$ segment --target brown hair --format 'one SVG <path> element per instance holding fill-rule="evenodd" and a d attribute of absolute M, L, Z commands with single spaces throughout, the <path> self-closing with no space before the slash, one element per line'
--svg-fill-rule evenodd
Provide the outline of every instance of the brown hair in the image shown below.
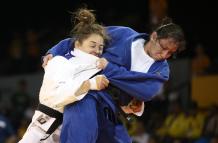
<path fill-rule="evenodd" d="M 186 45 L 184 33 L 181 27 L 178 25 L 172 22 L 172 19 L 168 17 L 164 18 L 158 28 L 155 29 L 155 32 L 157 32 L 158 39 L 168 38 L 172 38 L 176 42 L 178 43 L 178 52 L 179 52 L 185 49 L 185 45 Z"/>
<path fill-rule="evenodd" d="M 92 34 L 96 34 L 102 36 L 105 42 L 109 39 L 109 36 L 107 35 L 105 27 L 97 23 L 96 24 L 96 19 L 94 13 L 93 15 L 93 10 L 89 10 L 85 8 L 81 8 L 83 9 L 79 9 L 74 13 L 73 14 L 73 21 L 75 26 L 73 28 L 70 33 L 71 37 L 73 37 L 80 42 L 82 42 Z"/>

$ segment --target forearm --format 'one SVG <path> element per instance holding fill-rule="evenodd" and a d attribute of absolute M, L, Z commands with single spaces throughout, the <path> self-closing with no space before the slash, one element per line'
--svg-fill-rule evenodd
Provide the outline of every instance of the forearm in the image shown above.
<path fill-rule="evenodd" d="M 89 80 L 85 81 L 84 81 L 80 87 L 75 93 L 75 96 L 77 96 L 87 93 L 90 89 L 90 84 Z"/>

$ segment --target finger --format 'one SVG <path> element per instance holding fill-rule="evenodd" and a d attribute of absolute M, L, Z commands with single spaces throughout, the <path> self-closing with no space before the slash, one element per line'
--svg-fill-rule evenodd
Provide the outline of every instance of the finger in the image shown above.
<path fill-rule="evenodd" d="M 102 81 L 100 85 L 101 89 L 105 89 L 107 86 L 108 85 L 103 82 Z"/>
<path fill-rule="evenodd" d="M 104 78 L 104 82 L 107 82 L 105 83 L 109 84 L 109 80 L 106 78 Z"/>
<path fill-rule="evenodd" d="M 107 87 L 109 83 L 109 80 L 103 75 L 98 75 L 96 78 L 98 84 L 98 88 L 99 90 L 103 89 Z"/>
<path fill-rule="evenodd" d="M 101 90 L 105 88 L 104 87 L 103 85 L 99 85 L 97 90 Z"/>
<path fill-rule="evenodd" d="M 109 84 L 109 82 L 105 81 L 102 82 L 105 87 L 107 87 Z"/>
<path fill-rule="evenodd" d="M 104 84 L 109 84 L 109 80 L 104 78 L 103 78 L 101 82 L 106 83 Z"/>
<path fill-rule="evenodd" d="M 100 90 L 104 88 L 104 86 L 100 78 L 98 78 L 97 83 L 97 90 Z"/>
<path fill-rule="evenodd" d="M 48 57 L 48 61 L 52 59 L 53 58 L 50 54 Z"/>
<path fill-rule="evenodd" d="M 101 82 L 100 85 L 100 90 L 104 89 L 109 85 L 107 83 Z"/>
<path fill-rule="evenodd" d="M 47 64 L 47 58 L 45 58 L 47 57 L 43 58 L 43 62 L 42 67 L 44 68 Z"/>
<path fill-rule="evenodd" d="M 98 64 L 97 67 L 99 69 L 103 69 L 104 66 L 102 64 Z"/>
<path fill-rule="evenodd" d="M 44 63 L 43 62 L 42 67 L 45 68 L 46 64 Z"/>
<path fill-rule="evenodd" d="M 140 112 L 142 107 L 140 106 L 135 106 L 131 105 L 130 108 L 135 112 Z"/>
<path fill-rule="evenodd" d="M 121 106 L 121 109 L 127 114 L 133 113 L 133 110 L 131 109 L 127 106 Z"/>
<path fill-rule="evenodd" d="M 101 89 L 105 89 L 108 85 L 103 82 L 101 84 Z"/>
<path fill-rule="evenodd" d="M 100 59 L 96 61 L 96 65 L 98 69 L 99 67 L 101 70 L 104 66 L 104 65 L 101 59 Z"/>
<path fill-rule="evenodd" d="M 108 85 L 109 84 L 109 80 L 104 77 L 104 79 L 103 77 L 101 81 L 104 85 Z"/>
<path fill-rule="evenodd" d="M 96 62 L 96 66 L 99 70 L 101 67 L 101 65 L 99 60 L 97 60 Z"/>
<path fill-rule="evenodd" d="M 135 112 L 140 112 L 141 110 L 141 108 L 136 108 L 138 109 L 132 109 L 134 113 Z"/>

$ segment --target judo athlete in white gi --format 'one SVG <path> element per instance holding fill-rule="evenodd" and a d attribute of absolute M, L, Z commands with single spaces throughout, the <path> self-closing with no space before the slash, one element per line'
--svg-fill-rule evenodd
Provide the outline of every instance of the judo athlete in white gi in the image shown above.
<path fill-rule="evenodd" d="M 92 78 L 90 78 L 104 68 L 104 60 L 97 57 L 101 55 L 103 50 L 104 42 L 104 36 L 101 35 L 105 33 L 104 28 L 99 29 L 99 33 L 94 31 L 90 34 L 80 41 L 80 39 L 76 40 L 74 44 L 74 49 L 71 50 L 70 53 L 63 56 L 57 56 L 48 62 L 48 63 L 44 68 L 45 72 L 42 84 L 39 95 L 39 99 L 40 103 L 32 119 L 32 121 L 23 137 L 19 143 L 52 143 L 59 142 L 61 126 L 62 119 L 62 115 L 65 106 L 71 103 L 81 100 L 86 95 L 89 90 L 99 90 L 103 89 L 108 85 L 109 81 L 102 75 L 97 75 Z M 87 23 L 84 25 L 88 25 L 91 23 Z M 82 10 L 81 12 L 87 12 Z"/>
<path fill-rule="evenodd" d="M 142 101 L 149 101 L 159 92 L 163 85 L 169 78 L 169 67 L 166 60 L 174 53 L 184 48 L 185 44 L 184 35 L 182 29 L 178 25 L 173 23 L 166 18 L 161 25 L 156 30 L 152 32 L 150 36 L 144 33 L 139 33 L 128 27 L 116 26 L 111 26 L 107 27 L 107 31 L 111 39 L 106 46 L 103 56 L 108 62 L 107 66 L 101 73 L 105 75 L 110 82 L 110 86 L 116 87 L 120 90 L 120 93 L 126 93 L 117 96 L 116 99 L 107 90 L 95 91 L 91 91 L 80 102 L 65 107 L 62 127 L 61 136 L 61 142 L 64 143 L 130 143 L 132 142 L 121 122 L 119 120 L 118 116 L 120 111 L 117 107 L 122 106 L 128 106 L 130 102 L 134 99 Z M 51 49 L 48 51 L 52 55 L 48 55 L 45 61 L 50 57 L 58 55 L 62 55 L 69 53 L 70 45 L 74 40 L 72 37 L 67 39 L 63 40 Z"/>

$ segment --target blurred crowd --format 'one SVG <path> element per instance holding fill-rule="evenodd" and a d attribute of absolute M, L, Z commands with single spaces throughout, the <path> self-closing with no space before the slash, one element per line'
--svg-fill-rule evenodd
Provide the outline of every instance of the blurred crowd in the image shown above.
<path fill-rule="evenodd" d="M 130 123 L 126 124 L 133 139 L 134 143 L 218 143 L 218 106 L 214 105 L 208 108 L 203 109 L 198 107 L 197 103 L 193 101 L 189 103 L 189 105 L 185 107 L 181 104 L 180 100 L 177 99 L 173 100 L 169 100 L 155 99 L 155 100 L 147 104 L 143 118 L 134 118 Z"/>
<path fill-rule="evenodd" d="M 67 35 L 67 34 L 64 29 L 58 28 L 60 29 L 53 29 L 49 28 L 49 30 L 43 30 L 27 29 L 26 31 L 18 32 L 8 32 L 8 35 L 4 35 L 6 36 L 0 42 L 1 50 L 0 55 L 0 65 L 1 63 L 0 72 L 0 76 L 16 75 L 21 74 L 33 73 L 42 70 L 41 65 L 41 57 L 45 54 L 48 49 L 54 45 L 62 38 Z"/>
<path fill-rule="evenodd" d="M 192 65 L 191 64 L 192 70 L 192 76 L 198 76 L 210 74 L 217 74 L 218 72 L 218 54 L 216 57 L 210 58 L 212 56 L 210 56 L 206 53 L 206 49 L 207 49 L 201 42 L 197 43 L 195 47 L 193 48 L 194 52 L 193 51 L 193 56 L 191 57 L 190 58 Z"/>
<path fill-rule="evenodd" d="M 34 97 L 29 95 L 27 91 L 28 85 L 28 83 L 24 80 L 20 80 L 17 84 L 16 90 L 10 95 L 5 96 L 0 93 L 0 142 L 3 143 L 15 143 L 23 134 L 27 128 L 27 127 L 30 122 L 33 115 L 34 110 L 36 107 L 38 103 L 38 96 Z"/>

